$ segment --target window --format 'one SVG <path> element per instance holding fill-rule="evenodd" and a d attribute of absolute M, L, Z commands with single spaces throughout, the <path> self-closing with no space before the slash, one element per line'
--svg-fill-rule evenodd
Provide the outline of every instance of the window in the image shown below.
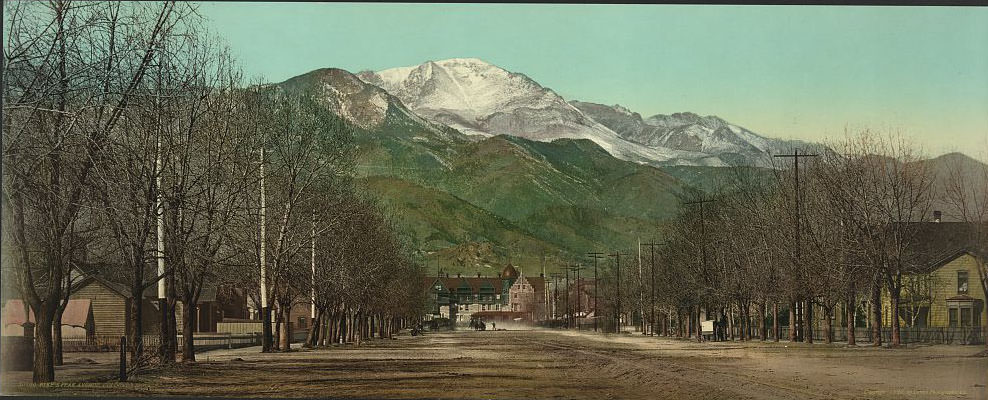
<path fill-rule="evenodd" d="M 968 294 L 968 271 L 957 271 L 957 294 Z"/>
<path fill-rule="evenodd" d="M 964 327 L 968 327 L 972 326 L 972 308 L 968 307 L 961 307 L 960 310 L 960 326 Z"/>
<path fill-rule="evenodd" d="M 958 308 L 949 308 L 948 313 L 949 327 L 957 327 L 958 325 Z"/>

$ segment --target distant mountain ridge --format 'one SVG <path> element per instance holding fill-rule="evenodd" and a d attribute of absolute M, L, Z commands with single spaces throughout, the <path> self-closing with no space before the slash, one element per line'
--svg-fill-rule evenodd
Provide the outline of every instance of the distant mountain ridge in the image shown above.
<path fill-rule="evenodd" d="M 610 106 L 601 104 L 577 101 L 570 101 L 571 104 L 629 141 L 655 148 L 663 148 L 705 155 L 699 157 L 666 164 L 691 165 L 690 161 L 694 161 L 695 165 L 711 165 L 715 166 L 740 165 L 770 167 L 771 163 L 768 156 L 789 151 L 794 147 L 806 147 L 808 143 L 796 140 L 785 140 L 768 138 L 714 116 L 702 116 L 688 112 L 676 113 L 669 115 L 659 114 L 644 118 L 639 114 L 619 105 Z M 723 165 L 717 165 L 713 162 L 696 162 L 706 158 L 719 160 Z"/>
<path fill-rule="evenodd" d="M 577 256 L 591 248 L 616 248 L 654 230 L 678 210 L 677 194 L 690 188 L 713 189 L 731 170 L 717 167 L 748 165 L 769 177 L 770 154 L 792 151 L 790 147 L 807 143 L 766 138 L 720 118 L 687 113 L 643 117 L 625 107 L 567 100 L 520 73 L 513 73 L 475 59 L 455 59 L 356 75 L 342 69 L 324 68 L 291 78 L 274 86 L 313 92 L 329 111 L 356 126 L 358 180 L 389 207 L 416 249 L 441 253 L 446 270 L 456 271 L 444 263 L 455 259 L 467 273 L 483 273 L 513 254 L 548 254 L 552 257 Z"/>
<path fill-rule="evenodd" d="M 644 119 L 638 114 L 619 106 L 608 106 L 565 99 L 522 73 L 512 72 L 476 58 L 463 58 L 426 62 L 420 65 L 392 68 L 379 71 L 363 71 L 356 75 L 366 83 L 377 86 L 398 98 L 411 110 L 428 120 L 449 126 L 466 134 L 486 137 L 502 134 L 540 141 L 550 141 L 562 138 L 592 140 L 618 159 L 654 165 L 692 165 L 715 166 L 746 165 L 768 166 L 767 153 L 787 150 L 791 142 L 770 139 L 713 116 L 703 117 L 690 113 L 652 116 Z"/>

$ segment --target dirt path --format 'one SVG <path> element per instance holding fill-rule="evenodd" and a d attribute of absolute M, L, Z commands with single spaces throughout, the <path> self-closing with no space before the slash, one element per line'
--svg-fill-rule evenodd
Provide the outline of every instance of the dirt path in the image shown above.
<path fill-rule="evenodd" d="M 261 354 L 257 348 L 209 351 L 198 356 L 200 363 L 147 374 L 125 383 L 103 381 L 84 375 L 73 381 L 35 388 L 5 373 L 3 393 L 78 395 L 170 395 L 284 397 L 459 398 L 525 398 L 776 399 L 858 398 L 977 399 L 986 397 L 985 386 L 988 375 L 988 357 L 973 357 L 984 347 L 932 346 L 892 350 L 818 345 L 811 346 L 753 342 L 702 343 L 627 335 L 598 335 L 568 331 L 469 331 L 365 342 L 361 347 L 347 346 L 282 354 Z"/>

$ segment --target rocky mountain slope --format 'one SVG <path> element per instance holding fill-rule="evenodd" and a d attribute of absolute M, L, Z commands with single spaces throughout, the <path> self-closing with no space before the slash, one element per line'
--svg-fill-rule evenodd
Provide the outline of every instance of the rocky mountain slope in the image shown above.
<path fill-rule="evenodd" d="M 688 112 L 665 115 L 660 114 L 645 118 L 639 114 L 619 105 L 611 106 L 587 102 L 571 101 L 572 105 L 615 132 L 624 139 L 652 148 L 670 149 L 700 155 L 696 158 L 679 159 L 665 164 L 688 165 L 741 165 L 771 167 L 771 154 L 778 154 L 791 151 L 794 146 L 807 146 L 804 142 L 768 138 L 714 116 L 701 116 Z"/>

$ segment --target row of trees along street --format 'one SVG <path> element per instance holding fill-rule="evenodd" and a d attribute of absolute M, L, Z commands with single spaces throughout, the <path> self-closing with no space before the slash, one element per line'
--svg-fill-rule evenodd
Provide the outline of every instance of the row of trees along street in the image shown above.
<path fill-rule="evenodd" d="M 622 302 L 622 315 L 637 314 L 641 330 L 701 339 L 701 310 L 725 317 L 730 339 L 770 338 L 814 342 L 813 320 L 823 325 L 823 341 L 833 343 L 836 330 L 846 329 L 847 343 L 855 344 L 854 323 L 836 327 L 834 321 L 859 321 L 858 309 L 867 310 L 873 345 L 882 345 L 882 328 L 890 329 L 891 346 L 901 345 L 900 321 L 914 321 L 917 308 L 932 300 L 922 293 L 932 291 L 931 274 L 915 273 L 930 263 L 928 239 L 920 236 L 924 224 L 933 222 L 935 211 L 942 210 L 944 219 L 968 223 L 963 238 L 976 246 L 988 243 L 988 167 L 948 161 L 939 165 L 925 158 L 916 147 L 896 133 L 854 132 L 826 146 L 800 149 L 798 177 L 792 158 L 776 158 L 776 168 L 770 173 L 742 167 L 733 168 L 711 191 L 685 191 L 677 217 L 642 236 L 658 238 L 656 244 L 641 244 L 641 272 L 634 247 L 619 251 L 625 255 L 620 275 L 614 269 L 614 259 L 601 271 L 601 316 L 607 319 Z M 976 283 L 988 292 L 988 266 L 981 262 Z M 780 311 L 788 310 L 789 332 L 780 332 Z M 823 315 L 813 316 L 813 310 L 822 310 Z M 870 307 L 858 307 L 864 300 Z"/>
<path fill-rule="evenodd" d="M 141 299 L 146 290 L 158 287 L 161 343 L 157 350 L 144 347 L 143 301 L 132 301 L 127 323 L 131 364 L 141 368 L 155 362 L 170 363 L 178 359 L 177 334 L 183 335 L 182 361 L 194 361 L 194 307 L 182 307 L 182 326 L 176 326 L 176 304 L 196 304 L 204 288 L 222 284 L 243 288 L 256 304 L 265 305 L 263 317 L 276 323 L 277 341 L 265 322 L 264 351 L 289 350 L 291 305 L 314 300 L 315 325 L 305 343 L 311 346 L 391 334 L 419 313 L 423 300 L 420 273 L 388 213 L 353 185 L 353 130 L 308 93 L 290 92 L 273 85 L 247 84 L 228 50 L 206 30 L 194 4 L 170 2 L 156 3 L 50 1 L 4 1 L 3 120 L 3 272 L 35 316 L 33 382 L 52 382 L 61 359 L 60 317 L 74 288 L 78 267 L 100 265 L 99 273 L 125 278 L 132 298 Z"/>

